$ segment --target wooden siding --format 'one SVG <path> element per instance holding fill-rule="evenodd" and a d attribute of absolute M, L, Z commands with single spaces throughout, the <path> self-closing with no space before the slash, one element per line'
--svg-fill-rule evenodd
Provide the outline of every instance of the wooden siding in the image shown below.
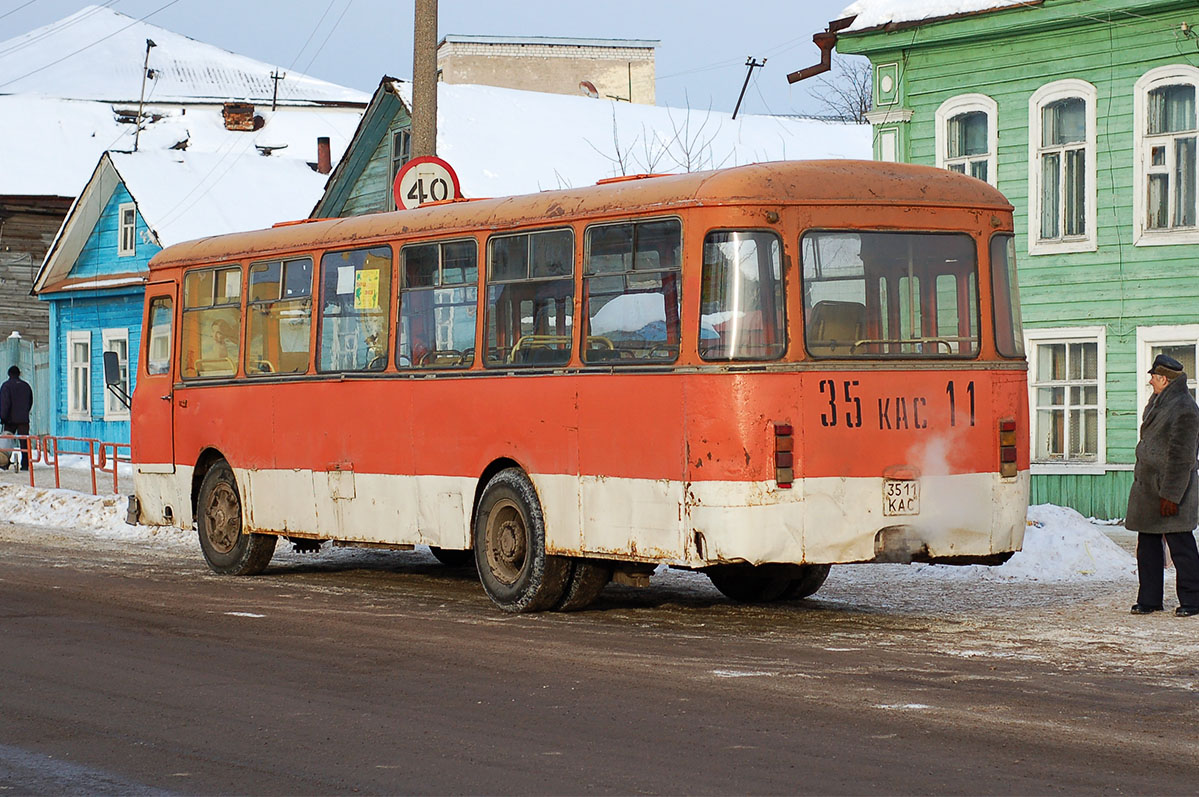
<path fill-rule="evenodd" d="M 148 272 L 148 261 L 162 248 L 150 242 L 153 238 L 140 212 L 136 213 L 135 250 L 133 255 L 118 256 L 119 234 L 119 205 L 135 201 L 123 184 L 117 186 L 102 212 L 68 275 L 69 278 L 90 277 L 102 277 L 109 274 L 125 274 L 138 271 Z"/>
<path fill-rule="evenodd" d="M 395 115 L 387 119 L 381 118 L 377 121 L 387 123 L 360 174 L 354 182 L 346 203 L 337 215 L 344 217 L 392 210 L 390 169 L 391 157 L 391 140 L 393 133 L 410 128 L 411 120 L 401 104 L 395 102 Z"/>
<path fill-rule="evenodd" d="M 71 204 L 70 198 L 48 197 L 0 197 L 0 336 L 7 337 L 14 329 L 26 340 L 42 345 L 49 342 L 49 311 L 46 305 L 31 294 L 33 282 L 51 243 Z"/>
<path fill-rule="evenodd" d="M 1134 83 L 1150 69 L 1174 64 L 1196 64 L 1195 42 L 1182 34 L 1184 23 L 1194 25 L 1194 4 L 1172 0 L 1046 0 L 1043 6 L 1015 9 L 897 30 L 842 36 L 838 50 L 866 54 L 874 64 L 900 64 L 899 104 L 888 107 L 912 110 L 904 142 L 911 162 L 934 165 L 934 114 L 943 101 L 962 94 L 981 92 L 998 103 L 998 164 L 996 185 L 1014 204 L 1021 303 L 1026 328 L 1105 325 L 1106 329 L 1106 463 L 1132 463 L 1137 436 L 1137 387 L 1143 376 L 1135 372 L 1137 327 L 1199 323 L 1199 248 L 1194 244 L 1134 247 Z M 1096 176 L 1097 248 L 1096 252 L 1029 254 L 1029 101 L 1043 85 L 1067 78 L 1083 79 L 1097 87 Z M 1129 478 L 1126 471 L 1111 471 L 1105 476 L 1034 476 L 1033 500 L 1063 503 L 1095 516 L 1122 516 Z"/>
<path fill-rule="evenodd" d="M 54 402 L 50 433 L 61 436 L 90 437 L 112 442 L 130 442 L 130 421 L 110 421 L 104 419 L 105 391 L 102 357 L 103 329 L 124 329 L 128 331 L 131 391 L 134 385 L 141 338 L 141 326 L 144 289 L 138 287 L 108 291 L 92 291 L 57 294 L 47 299 L 51 305 L 51 330 L 56 342 L 52 353 L 51 386 Z M 68 332 L 85 331 L 89 333 L 91 345 L 90 399 L 92 420 L 84 421 L 68 419 L 68 365 L 67 346 Z"/>

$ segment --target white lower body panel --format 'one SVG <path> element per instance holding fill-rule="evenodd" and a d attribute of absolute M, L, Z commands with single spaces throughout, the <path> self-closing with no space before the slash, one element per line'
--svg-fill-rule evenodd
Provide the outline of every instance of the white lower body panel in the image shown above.
<path fill-rule="evenodd" d="M 695 567 L 726 561 L 816 563 L 895 561 L 914 558 L 986 557 L 1020 549 L 1023 539 L 1029 485 L 1028 472 L 1003 480 L 996 473 L 922 477 L 919 514 L 885 516 L 882 478 L 812 478 L 795 481 L 792 490 L 780 490 L 771 482 L 699 482 L 535 474 L 531 476 L 543 508 L 549 552 L 660 562 Z M 470 548 L 472 511 L 477 485 L 475 478 L 355 473 L 351 471 L 235 470 L 248 527 L 260 531 L 367 543 L 433 545 L 454 549 Z M 142 523 L 192 526 L 192 468 L 178 467 L 174 473 L 134 471 Z"/>

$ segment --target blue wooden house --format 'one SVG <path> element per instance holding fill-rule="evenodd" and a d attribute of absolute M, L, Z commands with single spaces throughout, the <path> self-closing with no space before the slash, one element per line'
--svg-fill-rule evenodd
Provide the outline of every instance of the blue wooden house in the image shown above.
<path fill-rule="evenodd" d="M 35 280 L 34 292 L 50 305 L 51 391 L 53 407 L 48 435 L 129 442 L 129 409 L 104 387 L 102 359 L 105 351 L 115 351 L 121 366 L 123 387 L 130 394 L 143 347 L 141 331 L 143 297 L 150 259 L 165 246 L 201 237 L 269 226 L 278 221 L 303 218 L 322 192 L 325 178 L 303 161 L 251 154 L 238 156 L 170 151 L 147 151 L 136 153 L 105 153 L 63 223 Z"/>

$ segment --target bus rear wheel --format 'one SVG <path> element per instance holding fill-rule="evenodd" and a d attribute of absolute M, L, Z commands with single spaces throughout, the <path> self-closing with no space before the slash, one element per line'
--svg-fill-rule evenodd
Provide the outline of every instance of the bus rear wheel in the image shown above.
<path fill-rule="evenodd" d="M 781 600 L 799 600 L 810 596 L 818 591 L 825 581 L 830 571 L 830 565 L 807 564 L 796 566 L 792 581 L 782 596 Z"/>
<path fill-rule="evenodd" d="M 611 580 L 613 569 L 611 563 L 581 558 L 576 558 L 573 563 L 572 570 L 563 596 L 553 608 L 557 611 L 575 611 L 583 609 L 591 605 Z"/>
<path fill-rule="evenodd" d="M 429 546 L 430 553 L 442 564 L 448 567 L 463 567 L 473 563 L 474 559 L 472 550 L 446 549 L 436 546 Z"/>
<path fill-rule="evenodd" d="M 780 600 L 791 586 L 793 575 L 791 566 L 780 564 L 753 565 L 745 563 L 710 566 L 705 571 L 716 588 L 727 597 L 735 601 L 745 603 L 762 603 Z"/>
<path fill-rule="evenodd" d="M 226 462 L 222 461 L 210 467 L 201 484 L 197 509 L 197 525 L 200 544 L 205 560 L 212 571 L 224 575 L 255 575 L 261 573 L 269 564 L 277 542 L 277 536 L 245 532 L 243 525 L 242 507 L 233 471 Z"/>
<path fill-rule="evenodd" d="M 484 590 L 495 604 L 506 611 L 517 613 L 540 611 L 553 607 L 563 597 L 571 571 L 571 559 L 546 554 L 544 519 L 534 486 L 525 473 L 516 467 L 498 472 L 487 484 L 480 499 L 474 523 L 473 542 L 475 561 Z"/>

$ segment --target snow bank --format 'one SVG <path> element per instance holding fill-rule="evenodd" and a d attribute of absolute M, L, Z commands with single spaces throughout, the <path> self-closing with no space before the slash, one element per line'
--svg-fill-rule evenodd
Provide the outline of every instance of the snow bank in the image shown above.
<path fill-rule="evenodd" d="M 920 575 L 943 579 L 1059 582 L 1087 580 L 1121 580 L 1135 575 L 1135 558 L 1112 540 L 1101 528 L 1072 509 L 1046 504 L 1029 507 L 1023 549 L 999 567 L 971 566 L 920 565 L 915 568 Z M 1114 531 L 1123 527 L 1105 526 Z"/>
<path fill-rule="evenodd" d="M 73 530 L 90 534 L 98 538 L 136 542 L 159 542 L 170 545 L 193 544 L 194 533 L 171 527 L 134 526 L 124 523 L 127 501 L 124 495 L 93 496 L 68 490 L 0 485 L 0 521 Z"/>
<path fill-rule="evenodd" d="M 973 580 L 1055 582 L 1095 580 L 1114 581 L 1135 576 L 1135 558 L 1107 536 L 1101 528 L 1071 509 L 1050 505 L 1030 507 L 1023 549 L 1000 567 L 927 565 L 875 565 L 870 568 L 886 567 L 905 577 L 926 580 L 969 581 Z M 0 519 L 16 523 L 79 530 L 100 538 L 194 546 L 194 532 L 168 527 L 131 526 L 124 522 L 126 503 L 125 496 L 93 496 L 72 491 L 0 485 Z M 1121 527 L 1108 527 L 1115 532 Z"/>
<path fill-rule="evenodd" d="M 847 28 L 849 32 L 867 29 L 891 23 L 898 23 L 932 19 L 979 12 L 1026 4 L 1028 0 L 858 0 L 841 11 L 839 19 L 856 16 L 854 22 Z"/>

